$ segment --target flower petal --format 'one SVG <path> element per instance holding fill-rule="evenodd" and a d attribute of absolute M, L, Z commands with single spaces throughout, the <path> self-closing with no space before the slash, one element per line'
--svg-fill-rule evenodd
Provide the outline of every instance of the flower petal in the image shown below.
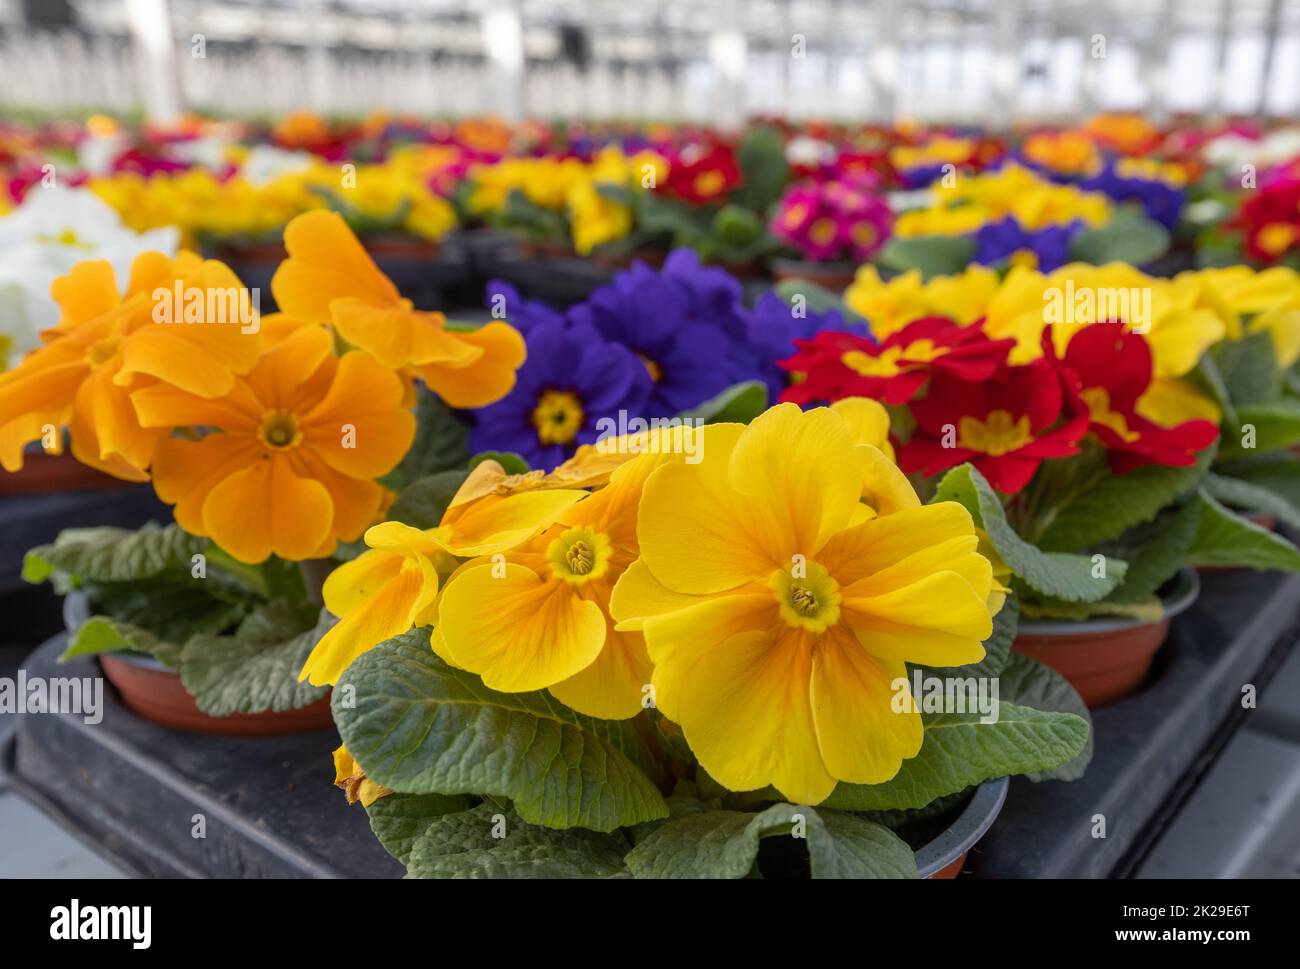
<path fill-rule="evenodd" d="M 458 574 L 447 583 L 437 612 L 444 642 L 457 664 L 480 675 L 488 687 L 506 692 L 519 692 L 545 688 L 566 680 L 595 661 L 606 639 L 606 619 L 597 603 L 579 598 L 570 585 L 557 581 L 544 582 L 533 570 L 511 563 L 504 566 L 503 574 L 494 577 L 495 565 L 476 566 Z"/>

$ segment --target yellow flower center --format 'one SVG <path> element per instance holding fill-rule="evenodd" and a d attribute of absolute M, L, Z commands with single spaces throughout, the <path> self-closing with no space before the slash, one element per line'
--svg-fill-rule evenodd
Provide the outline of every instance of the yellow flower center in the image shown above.
<path fill-rule="evenodd" d="M 784 217 L 784 221 L 787 227 L 793 229 L 798 227 L 806 217 L 808 213 L 808 206 L 802 203 L 796 203 L 789 208 Z"/>
<path fill-rule="evenodd" d="M 638 353 L 637 355 L 645 367 L 652 381 L 657 384 L 662 380 L 663 374 L 662 369 L 657 363 L 646 356 Z"/>
<path fill-rule="evenodd" d="M 716 195 L 725 187 L 726 179 L 723 173 L 716 168 L 699 174 L 694 181 L 694 187 L 697 194 L 704 197 Z"/>
<path fill-rule="evenodd" d="M 869 222 L 863 221 L 855 224 L 851 229 L 851 233 L 855 243 L 864 248 L 872 245 L 878 240 L 878 233 L 875 225 Z"/>
<path fill-rule="evenodd" d="M 989 413 L 985 421 L 969 416 L 963 416 L 958 423 L 958 445 L 962 448 L 976 451 L 997 457 L 1018 449 L 1031 442 L 1033 437 L 1028 416 L 1022 416 L 1017 420 L 1007 411 L 999 409 Z"/>
<path fill-rule="evenodd" d="M 274 449 L 281 450 L 295 446 L 301 441 L 302 435 L 296 418 L 292 413 L 282 410 L 275 410 L 264 413 L 259 431 L 259 439 L 267 446 Z"/>
<path fill-rule="evenodd" d="M 573 393 L 566 391 L 547 390 L 542 394 L 538 404 L 533 412 L 532 419 L 538 433 L 539 441 L 544 444 L 567 444 L 574 440 L 583 423 L 584 413 L 579 400 Z"/>
<path fill-rule="evenodd" d="M 1038 265 L 1038 257 L 1036 253 L 1031 250 L 1021 249 L 1013 253 L 1009 258 L 1009 265 L 1013 267 L 1023 267 L 1029 269 L 1037 269 Z"/>
<path fill-rule="evenodd" d="M 553 575 L 567 583 L 580 584 L 606 575 L 613 552 L 612 546 L 605 535 L 587 526 L 577 526 L 568 529 L 548 545 L 546 554 Z"/>
<path fill-rule="evenodd" d="M 112 359 L 118 352 L 122 340 L 116 336 L 103 339 L 92 344 L 86 351 L 86 360 L 93 367 L 98 367 Z"/>
<path fill-rule="evenodd" d="M 947 347 L 937 347 L 930 339 L 920 339 L 906 346 L 895 346 L 887 348 L 876 357 L 859 350 L 847 351 L 841 358 L 845 366 L 861 375 L 871 377 L 892 377 L 903 371 L 898 362 L 903 356 L 912 361 L 924 362 L 933 360 L 948 352 Z"/>
<path fill-rule="evenodd" d="M 1140 439 L 1140 434 L 1129 429 L 1125 417 L 1111 409 L 1108 391 L 1103 387 L 1085 388 L 1080 395 L 1089 408 L 1091 420 L 1112 430 L 1128 444 Z"/>
<path fill-rule="evenodd" d="M 813 223 L 809 230 L 809 236 L 817 245 L 825 245 L 830 243 L 835 237 L 837 230 L 836 222 L 828 218 L 820 218 Z"/>
<path fill-rule="evenodd" d="M 775 595 L 781 617 L 789 626 L 820 633 L 839 621 L 841 596 L 839 585 L 829 574 L 825 568 L 815 563 L 804 563 L 787 569 L 776 570 L 768 582 Z"/>
<path fill-rule="evenodd" d="M 1256 237 L 1256 243 L 1262 250 L 1275 257 L 1281 254 L 1300 238 L 1300 229 L 1290 223 L 1275 222 L 1267 224 L 1260 229 Z"/>
<path fill-rule="evenodd" d="M 94 248 L 91 244 L 81 241 L 75 229 L 68 227 L 55 234 L 38 234 L 36 238 L 43 243 L 60 245 L 88 250 Z"/>

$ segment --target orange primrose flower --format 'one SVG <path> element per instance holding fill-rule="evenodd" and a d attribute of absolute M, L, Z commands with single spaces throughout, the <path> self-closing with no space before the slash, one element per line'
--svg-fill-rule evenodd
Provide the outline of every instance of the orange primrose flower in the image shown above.
<path fill-rule="evenodd" d="M 353 541 L 380 515 L 388 493 L 372 479 L 391 470 L 407 451 L 414 437 L 415 418 L 401 407 L 404 391 L 400 379 L 369 355 L 355 350 L 335 357 L 330 334 L 319 326 L 302 327 L 266 352 L 246 378 L 237 381 L 228 396 L 211 401 L 162 384 L 136 393 L 135 408 L 144 427 L 190 426 L 214 429 L 196 441 L 170 436 L 159 443 L 153 463 L 154 486 L 162 500 L 175 504 L 175 519 L 187 532 L 208 537 L 239 560 L 256 564 L 273 553 L 291 561 L 330 555 L 338 541 Z"/>
<path fill-rule="evenodd" d="M 45 343 L 0 378 L 0 463 L 8 472 L 21 469 L 25 444 L 44 438 L 50 451 L 60 450 L 62 429 L 70 431 L 73 455 L 82 463 L 127 480 L 143 481 L 155 448 L 166 430 L 143 427 L 137 419 L 131 399 L 138 390 L 163 382 L 201 398 L 216 398 L 230 391 L 238 375 L 250 371 L 263 346 L 257 326 L 207 318 L 210 300 L 193 300 L 188 317 L 169 309 L 172 293 L 229 294 L 235 297 L 246 292 L 233 272 L 223 264 L 184 251 L 174 258 L 150 251 L 134 259 L 125 293 L 121 294 L 108 261 L 80 262 L 51 285 L 51 294 L 62 310 L 58 324 L 41 335 Z M 158 293 L 168 293 L 167 307 L 161 304 Z"/>
<path fill-rule="evenodd" d="M 416 310 L 380 270 L 340 215 L 322 209 L 298 215 L 285 229 L 284 240 L 289 257 L 277 270 L 271 284 L 277 305 L 290 316 L 306 322 L 330 325 L 349 343 L 370 353 L 391 370 L 406 367 L 449 405 L 458 408 L 479 408 L 503 398 L 514 385 L 515 373 L 525 358 L 525 343 L 518 332 L 503 322 L 492 322 L 473 330 L 449 330 L 442 313 Z"/>

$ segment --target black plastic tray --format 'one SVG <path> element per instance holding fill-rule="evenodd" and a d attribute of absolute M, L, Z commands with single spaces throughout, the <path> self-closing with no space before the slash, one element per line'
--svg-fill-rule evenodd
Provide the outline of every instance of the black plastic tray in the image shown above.
<path fill-rule="evenodd" d="M 229 738 L 168 730 L 139 719 L 124 708 L 106 682 L 103 722 L 92 726 L 72 714 L 31 714 L 20 717 L 10 752 L 11 785 L 94 850 L 132 874 L 169 877 L 394 877 L 404 872 L 370 833 L 367 815 L 359 805 L 348 805 L 342 791 L 334 787 L 331 752 L 340 742 L 333 730 L 273 738 Z M 28 676 L 100 676 L 97 662 L 87 658 L 57 665 L 66 635 L 62 633 L 39 648 L 24 663 Z M 207 836 L 194 838 L 195 815 L 203 815 Z"/>
<path fill-rule="evenodd" d="M 1094 713 L 1095 756 L 1085 776 L 1077 781 L 1040 783 L 1014 777 L 1004 810 L 968 863 L 978 877 L 1081 877 L 1126 876 L 1138 864 L 1222 746 L 1249 713 L 1242 708 L 1242 687 L 1250 682 L 1262 693 L 1263 681 L 1295 642 L 1300 629 L 1300 576 L 1230 570 L 1203 575 L 1201 596 L 1191 608 L 1174 622 L 1168 642 L 1159 653 L 1146 687 L 1134 696 Z M 1105 838 L 1094 837 L 1099 815 L 1105 819 Z"/>
<path fill-rule="evenodd" d="M 402 870 L 371 835 L 365 813 L 332 787 L 330 752 L 338 742 L 332 731 L 265 739 L 233 739 L 168 731 L 140 720 L 121 707 L 109 688 L 103 723 L 88 727 L 76 716 L 48 714 L 22 717 L 11 753 L 14 785 L 82 839 L 128 871 L 146 875 L 237 876 L 399 876 Z M 1205 576 L 1199 603 L 1176 621 L 1146 689 L 1132 698 L 1096 713 L 1096 756 L 1086 776 L 1076 782 L 1036 784 L 1015 778 L 1001 815 L 970 856 L 966 868 L 983 877 L 1103 876 L 1126 873 L 1155 838 L 1186 790 L 1239 721 L 1241 686 L 1253 678 L 1296 639 L 1300 577 L 1232 571 Z M 24 664 L 30 675 L 94 676 L 99 671 L 91 659 L 55 666 L 63 635 L 44 644 Z M 207 838 L 191 837 L 195 814 L 206 816 Z M 1106 817 L 1106 838 L 1092 838 L 1097 814 Z"/>

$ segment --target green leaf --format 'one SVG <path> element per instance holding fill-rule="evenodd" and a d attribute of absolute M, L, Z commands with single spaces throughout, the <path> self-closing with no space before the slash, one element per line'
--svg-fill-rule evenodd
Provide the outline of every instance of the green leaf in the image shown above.
<path fill-rule="evenodd" d="M 920 808 L 936 799 L 1001 776 L 1051 770 L 1070 761 L 1083 749 L 1089 734 L 1087 722 L 1074 714 L 1041 711 L 1000 702 L 997 723 L 981 723 L 979 713 L 926 715 L 924 740 L 918 756 L 905 761 L 895 778 L 877 785 L 839 784 L 821 806 L 844 810 L 871 811 Z"/>
<path fill-rule="evenodd" d="M 1286 503 L 1292 511 L 1278 516 L 1299 529 L 1300 521 L 1292 522 L 1300 505 L 1300 455 L 1288 452 L 1273 452 L 1242 459 L 1220 462 L 1214 466 L 1214 474 L 1268 493 Z"/>
<path fill-rule="evenodd" d="M 395 793 L 381 797 L 366 808 L 372 831 L 383 846 L 392 856 L 405 865 L 409 863 L 411 848 L 433 821 L 445 815 L 465 811 L 471 806 L 467 797 L 435 794 L 417 795 Z"/>
<path fill-rule="evenodd" d="M 531 469 L 526 460 L 520 455 L 514 452 L 484 451 L 473 456 L 470 460 L 468 466 L 469 470 L 473 470 L 476 466 L 486 460 L 492 460 L 500 464 L 507 474 L 522 474 L 527 472 Z"/>
<path fill-rule="evenodd" d="M 962 272 L 973 260 L 977 249 L 976 241 L 970 236 L 926 236 L 906 238 L 891 238 L 879 253 L 878 260 L 881 264 L 900 271 L 919 269 L 926 279 L 939 275 L 950 275 Z"/>
<path fill-rule="evenodd" d="M 1195 565 L 1245 567 L 1259 569 L 1300 570 L 1300 551 L 1287 540 L 1232 513 L 1202 489 L 1198 495 L 1200 510 L 1197 532 L 1188 554 L 1189 562 Z"/>
<path fill-rule="evenodd" d="M 127 623 L 118 621 L 106 616 L 93 616 L 84 622 L 70 639 L 68 646 L 58 659 L 60 663 L 82 656 L 122 651 L 132 651 L 150 655 L 174 669 L 179 658 L 179 650 L 174 644 L 160 640 L 147 631 Z"/>
<path fill-rule="evenodd" d="M 1215 452 L 1212 446 L 1201 453 L 1195 465 L 1180 468 L 1157 465 L 1143 466 L 1120 476 L 1110 472 L 1103 458 L 1098 471 L 1059 497 L 1054 514 L 1034 543 L 1045 551 L 1081 551 L 1117 538 L 1136 525 L 1151 521 L 1165 508 L 1193 489 L 1204 475 Z"/>
<path fill-rule="evenodd" d="M 1241 434 L 1224 436 L 1221 441 L 1220 452 L 1224 457 L 1240 458 L 1264 452 L 1288 448 L 1300 442 L 1300 400 L 1284 397 L 1267 403 L 1246 405 L 1236 408 Z M 1247 435 L 1253 435 L 1252 446 L 1247 446 Z"/>
<path fill-rule="evenodd" d="M 1071 239 L 1069 248 L 1072 259 L 1098 265 L 1121 261 L 1136 266 L 1145 265 L 1165 254 L 1169 246 L 1169 234 L 1161 225 L 1129 209 L 1116 209 L 1110 222 L 1098 228 L 1086 228 Z"/>
<path fill-rule="evenodd" d="M 604 831 L 666 816 L 667 810 L 659 791 L 642 768 L 651 766 L 633 726 L 627 721 L 606 721 L 578 715 L 545 692 L 506 694 L 488 689 L 475 675 L 448 667 L 431 650 L 427 627 L 393 638 L 363 654 L 348 668 L 333 696 L 334 719 L 349 750 L 374 782 L 404 793 L 485 794 L 511 798 L 517 811 L 527 822 L 552 827 L 583 827 Z M 355 690 L 351 705 L 344 699 Z"/>
<path fill-rule="evenodd" d="M 1036 782 L 1047 780 L 1075 780 L 1084 774 L 1093 756 L 1094 746 L 1091 715 L 1084 701 L 1066 679 L 1049 667 L 1025 655 L 1017 653 L 1012 655 L 1000 675 L 999 700 L 1034 709 L 1072 714 L 1084 720 L 1088 726 L 1088 736 L 1083 748 L 1071 759 L 1052 769 L 1028 772 L 1029 779 Z"/>
<path fill-rule="evenodd" d="M 802 297 L 806 310 L 816 313 L 832 311 L 842 314 L 846 322 L 855 322 L 866 323 L 865 319 L 847 307 L 840 295 L 812 282 L 798 279 L 788 279 L 780 282 L 774 287 L 774 292 L 789 306 L 794 307 L 796 298 Z"/>
<path fill-rule="evenodd" d="M 255 600 L 245 595 L 233 594 L 213 577 L 206 579 L 185 579 L 177 581 L 158 579 L 132 582 L 88 584 L 84 588 L 96 612 L 143 629 L 159 639 L 180 647 L 194 635 L 218 635 L 235 627 L 255 605 Z"/>
<path fill-rule="evenodd" d="M 1265 331 L 1248 335 L 1238 340 L 1222 340 L 1208 350 L 1233 406 L 1262 404 L 1274 399 L 1281 390 L 1281 375 L 1271 335 Z"/>
<path fill-rule="evenodd" d="M 396 468 L 379 480 L 386 486 L 398 491 L 416 480 L 445 470 L 464 468 L 469 458 L 467 445 L 468 427 L 435 395 L 421 384 L 418 388 L 416 409 L 417 429 L 411 448 Z"/>
<path fill-rule="evenodd" d="M 708 811 L 685 814 L 660 826 L 635 846 L 625 859 L 629 870 L 637 878 L 742 878 L 754 872 L 762 838 L 797 837 L 806 849 L 812 878 L 917 878 L 915 856 L 906 843 L 884 826 L 844 814 L 779 803 L 757 814 L 729 811 Z"/>
<path fill-rule="evenodd" d="M 387 514 L 387 520 L 398 521 L 416 528 L 425 529 L 437 526 L 441 521 L 443 514 L 469 473 L 462 470 L 448 470 L 420 478 L 404 487 L 393 502 Z"/>
<path fill-rule="evenodd" d="M 767 387 L 762 381 L 754 380 L 732 385 L 713 398 L 705 401 L 680 415 L 684 419 L 702 420 L 706 424 L 730 422 L 747 424 L 767 408 Z"/>
<path fill-rule="evenodd" d="M 194 636 L 181 649 L 179 669 L 183 685 L 204 712 L 217 718 L 236 713 L 254 713 L 300 709 L 327 695 L 330 688 L 297 681 L 308 654 L 333 622 L 321 609 L 319 623 L 305 613 L 304 604 L 271 603 L 249 616 L 234 636 Z"/>
<path fill-rule="evenodd" d="M 1231 429 L 1236 430 L 1239 419 L 1225 380 L 1212 355 L 1203 353 L 1196 366 L 1189 375 L 1192 384 L 1210 397 L 1223 413 L 1221 433 L 1226 434 Z"/>
<path fill-rule="evenodd" d="M 1108 559 L 1105 577 L 1094 577 L 1091 559 L 1084 556 L 1055 552 L 1045 553 L 1022 539 L 1009 524 L 997 495 L 982 475 L 968 463 L 948 471 L 939 484 L 934 501 L 951 500 L 961 503 L 971 514 L 976 524 L 987 532 L 992 543 L 1005 562 L 1026 585 L 1040 593 L 1071 602 L 1088 602 L 1100 600 L 1110 593 L 1124 577 L 1125 562 Z"/>
<path fill-rule="evenodd" d="M 1209 474 L 1203 484 L 1204 490 L 1217 500 L 1234 509 L 1253 514 L 1271 515 L 1292 528 L 1300 529 L 1300 507 L 1286 496 L 1266 487 L 1248 480 L 1216 474 Z"/>
<path fill-rule="evenodd" d="M 737 149 L 736 160 L 744 180 L 731 194 L 729 201 L 757 212 L 765 212 L 778 202 L 790 179 L 790 170 L 785 154 L 784 141 L 779 132 L 769 126 L 757 126 L 750 129 Z"/>
<path fill-rule="evenodd" d="M 156 577 L 164 574 L 189 577 L 193 555 L 205 552 L 209 544 L 208 539 L 189 535 L 174 524 L 163 526 L 151 522 L 137 530 L 109 527 L 65 529 L 52 544 L 36 547 L 26 554 L 23 569 L 23 579 L 38 584 L 58 571 L 84 582 L 121 582 Z"/>
<path fill-rule="evenodd" d="M 1128 566 L 1123 583 L 1104 602 L 1117 605 L 1132 605 L 1144 603 L 1156 595 L 1159 589 L 1186 564 L 1188 552 L 1195 538 L 1200 516 L 1198 503 L 1190 500 L 1181 507 L 1162 516 L 1153 523 L 1125 537 L 1121 545 Z"/>
<path fill-rule="evenodd" d="M 620 838 L 578 830 L 559 831 L 526 823 L 513 812 L 502 812 L 494 805 L 484 804 L 470 810 L 433 818 L 411 846 L 407 860 L 408 878 L 606 878 L 623 873 L 624 841 Z"/>

